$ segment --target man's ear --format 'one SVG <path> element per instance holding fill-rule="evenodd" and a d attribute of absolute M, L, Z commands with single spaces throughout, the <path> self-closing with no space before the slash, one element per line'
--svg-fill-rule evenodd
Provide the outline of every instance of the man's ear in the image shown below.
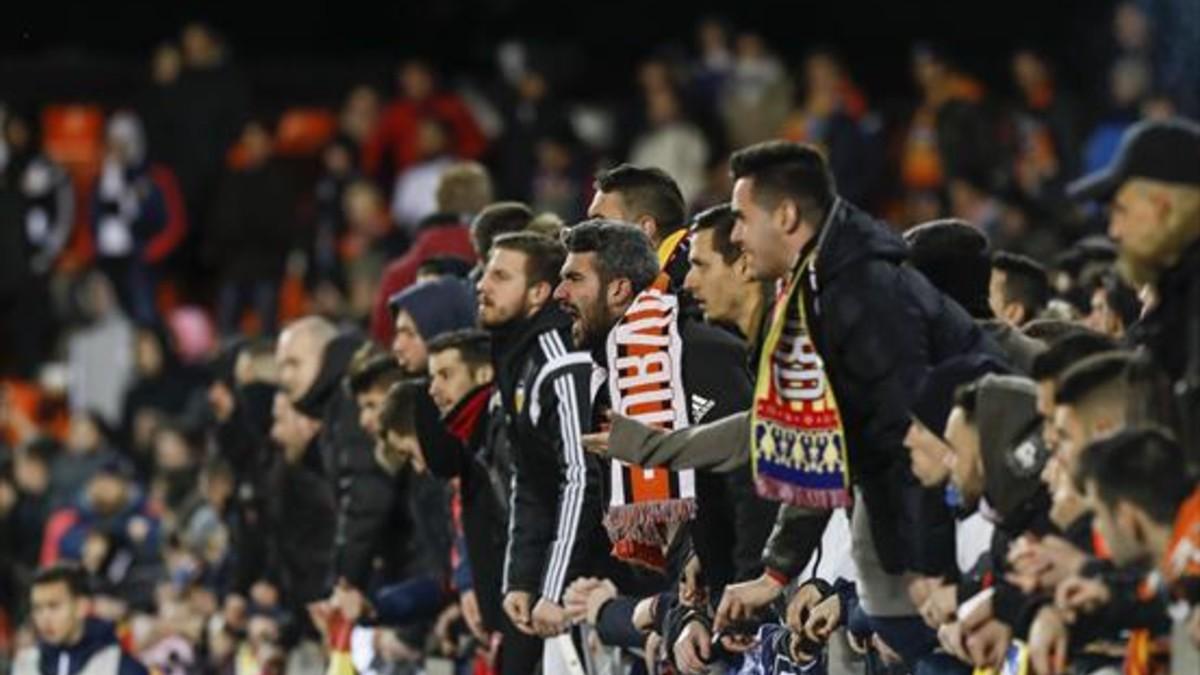
<path fill-rule="evenodd" d="M 548 302 L 552 295 L 554 288 L 547 282 L 540 282 L 535 284 L 527 289 L 527 309 L 529 314 L 534 313 Z"/>
<path fill-rule="evenodd" d="M 494 369 L 492 364 L 489 363 L 478 366 L 474 371 L 473 380 L 477 386 L 485 384 L 494 380 Z"/>
<path fill-rule="evenodd" d="M 781 200 L 774 210 L 773 214 L 777 222 L 786 234 L 791 234 L 801 227 L 800 211 L 796 204 L 793 200 L 785 198 Z"/>
<path fill-rule="evenodd" d="M 747 253 L 743 253 L 734 261 L 732 266 L 737 279 L 745 283 L 748 283 L 755 280 L 749 264 L 749 257 Z"/>
<path fill-rule="evenodd" d="M 635 294 L 631 281 L 627 278 L 622 277 L 609 282 L 606 291 L 606 302 L 611 307 L 617 308 L 626 306 L 631 302 Z"/>
<path fill-rule="evenodd" d="M 1144 514 L 1137 508 L 1124 501 L 1118 501 L 1113 508 L 1113 517 L 1114 523 L 1122 534 L 1126 535 L 1141 550 L 1148 550 L 1148 531 L 1144 522 Z"/>
<path fill-rule="evenodd" d="M 1008 302 L 1003 309 L 1004 319 L 1015 325 L 1022 325 L 1025 321 L 1025 310 L 1023 306 L 1016 302 Z"/>
<path fill-rule="evenodd" d="M 658 235 L 657 237 L 658 228 L 656 220 L 652 216 L 644 215 L 637 219 L 636 225 L 644 232 L 651 242 L 658 243 Z"/>

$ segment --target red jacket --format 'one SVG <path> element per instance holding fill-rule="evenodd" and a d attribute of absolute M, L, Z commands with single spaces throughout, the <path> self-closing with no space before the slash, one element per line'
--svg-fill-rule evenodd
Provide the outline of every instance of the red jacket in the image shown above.
<path fill-rule="evenodd" d="M 376 130 L 367 141 L 363 150 L 363 169 L 369 176 L 378 176 L 383 167 L 385 159 L 391 158 L 390 178 L 420 159 L 417 144 L 420 120 L 434 116 L 449 127 L 453 136 L 450 140 L 453 148 L 453 154 L 462 159 L 477 159 L 485 152 L 487 140 L 470 111 L 459 96 L 442 92 L 422 101 L 400 100 L 391 104 L 384 110 Z"/>
<path fill-rule="evenodd" d="M 433 216 L 418 230 L 413 244 L 404 255 L 390 263 L 384 270 L 372 312 L 370 332 L 374 340 L 386 348 L 390 346 L 393 337 L 394 323 L 388 305 L 388 298 L 415 283 L 418 269 L 429 258 L 440 256 L 455 256 L 471 262 L 476 261 L 476 254 L 472 244 L 468 227 L 454 220 L 447 220 L 443 217 Z"/>

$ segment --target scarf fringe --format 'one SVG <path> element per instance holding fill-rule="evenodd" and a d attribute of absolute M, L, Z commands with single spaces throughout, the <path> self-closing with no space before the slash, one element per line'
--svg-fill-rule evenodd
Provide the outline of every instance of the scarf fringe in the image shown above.
<path fill-rule="evenodd" d="M 693 498 L 620 505 L 611 505 L 604 517 L 603 523 L 612 540 L 631 539 L 647 545 L 667 546 L 666 525 L 685 522 L 694 518 L 697 506 Z"/>
<path fill-rule="evenodd" d="M 761 497 L 799 507 L 820 510 L 834 510 L 840 508 L 848 508 L 854 503 L 849 491 L 841 488 L 827 489 L 808 488 L 796 484 L 779 481 L 759 474 L 755 479 L 756 490 Z"/>

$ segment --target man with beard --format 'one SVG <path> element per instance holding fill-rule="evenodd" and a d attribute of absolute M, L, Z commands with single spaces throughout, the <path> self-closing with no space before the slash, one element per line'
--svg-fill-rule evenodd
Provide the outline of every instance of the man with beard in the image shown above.
<path fill-rule="evenodd" d="M 678 315 L 676 297 L 663 291 L 668 282 L 647 236 L 633 225 L 593 219 L 572 227 L 564 238 L 569 251 L 555 296 L 572 317 L 572 335 L 607 370 L 608 380 L 595 405 L 673 429 L 742 411 L 750 404 L 751 384 L 745 365 L 744 345 L 722 330 Z M 644 469 L 623 464 L 613 466 L 611 488 L 613 494 L 605 524 L 614 540 L 616 556 L 645 565 L 661 564 L 668 540 L 696 509 L 696 524 L 691 533 L 708 596 L 715 600 L 726 583 L 756 577 L 761 571 L 760 553 L 776 506 L 754 496 L 747 467 L 729 476 Z M 704 606 L 687 611 L 693 620 L 680 622 L 677 630 L 695 635 L 695 644 L 711 640 Z M 642 530 L 648 521 L 656 526 L 659 540 Z M 657 609 L 665 617 L 668 606 Z"/>
<path fill-rule="evenodd" d="M 503 609 L 519 630 L 547 638 L 566 630 L 566 618 L 561 604 L 563 591 L 571 579 L 592 571 L 607 558 L 606 540 L 601 531 L 601 468 L 599 460 L 583 452 L 580 435 L 591 428 L 591 388 L 593 363 L 587 353 L 575 350 L 570 336 L 570 319 L 551 298 L 566 253 L 560 243 L 533 233 L 511 233 L 496 239 L 483 275 L 478 284 L 480 321 L 493 337 L 493 361 L 514 454 L 515 473 L 511 498 Z"/>

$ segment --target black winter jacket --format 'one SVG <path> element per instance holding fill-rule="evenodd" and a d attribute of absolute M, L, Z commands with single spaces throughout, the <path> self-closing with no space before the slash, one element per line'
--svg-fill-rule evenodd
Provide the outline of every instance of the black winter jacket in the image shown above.
<path fill-rule="evenodd" d="M 505 559 L 505 592 L 523 591 L 559 604 L 565 587 L 576 577 L 591 573 L 607 562 L 610 543 L 601 526 L 602 505 L 601 460 L 583 450 L 581 436 L 591 430 L 592 411 L 593 363 L 589 354 L 575 349 L 570 338 L 570 317 L 555 305 L 546 305 L 532 317 L 516 321 L 493 331 L 494 363 L 513 451 L 515 471 L 510 502 L 508 547 Z"/>

